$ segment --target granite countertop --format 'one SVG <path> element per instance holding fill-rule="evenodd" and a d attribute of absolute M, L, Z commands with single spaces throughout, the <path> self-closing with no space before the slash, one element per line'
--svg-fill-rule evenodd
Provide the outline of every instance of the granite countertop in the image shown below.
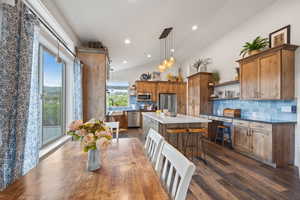
<path fill-rule="evenodd" d="M 193 117 L 185 115 L 180 115 L 179 113 L 176 117 L 164 116 L 163 115 L 152 112 L 145 112 L 147 113 L 142 113 L 144 117 L 145 116 L 146 116 L 161 123 L 162 124 L 181 124 L 198 123 L 207 123 L 212 121 L 208 119 L 204 119 L 199 117 Z"/>
<path fill-rule="evenodd" d="M 293 121 L 277 120 L 272 119 L 268 120 L 255 119 L 247 118 L 239 118 L 229 117 L 220 115 L 216 115 L 210 114 L 212 115 L 205 114 L 201 114 L 202 116 L 215 117 L 228 118 L 226 119 L 240 120 L 254 122 L 262 123 L 275 124 L 296 124 L 297 122 L 298 121 Z"/>

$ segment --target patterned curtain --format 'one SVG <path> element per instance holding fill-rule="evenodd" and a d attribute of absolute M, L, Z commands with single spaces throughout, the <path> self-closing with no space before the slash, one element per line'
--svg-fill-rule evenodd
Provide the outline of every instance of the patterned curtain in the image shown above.
<path fill-rule="evenodd" d="M 74 81 L 73 85 L 74 87 L 73 92 L 74 90 L 73 107 L 73 114 L 74 120 L 82 120 L 83 118 L 83 100 L 82 81 L 82 65 L 78 59 L 75 59 L 74 62 Z"/>
<path fill-rule="evenodd" d="M 1 24 L 0 53 L 0 141 L 0 189 L 4 188 L 18 178 L 25 172 L 24 169 L 28 170 L 32 165 L 32 163 L 36 164 L 36 152 L 38 152 L 38 146 L 31 145 L 29 140 L 35 138 L 34 134 L 37 134 L 37 130 L 33 131 L 31 136 L 27 135 L 31 126 L 28 126 L 29 119 L 35 118 L 29 115 L 35 105 L 30 105 L 36 100 L 33 96 L 32 84 L 37 84 L 32 80 L 33 72 L 36 73 L 35 67 L 33 71 L 34 40 L 36 31 L 35 28 L 37 24 L 37 19 L 31 15 L 27 7 L 21 3 L 17 6 L 13 6 L 6 4 L 1 4 L 0 7 L 2 14 Z M 35 161 L 29 162 L 24 167 L 25 160 L 30 159 Z M 29 153 L 25 151 L 31 149 Z"/>

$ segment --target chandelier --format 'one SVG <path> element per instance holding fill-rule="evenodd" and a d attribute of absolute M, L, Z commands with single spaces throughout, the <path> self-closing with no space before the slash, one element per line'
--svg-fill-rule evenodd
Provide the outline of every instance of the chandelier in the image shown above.
<path fill-rule="evenodd" d="M 158 68 L 159 72 L 163 72 L 171 68 L 175 64 L 174 51 L 175 53 L 174 44 L 174 33 L 172 32 L 173 28 L 171 27 L 169 28 L 165 28 L 159 38 L 160 42 L 160 63 L 158 66 Z"/>

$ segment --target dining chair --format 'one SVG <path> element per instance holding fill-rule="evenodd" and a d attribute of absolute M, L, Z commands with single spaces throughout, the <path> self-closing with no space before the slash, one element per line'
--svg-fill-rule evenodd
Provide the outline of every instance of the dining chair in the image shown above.
<path fill-rule="evenodd" d="M 149 158 L 149 159 L 153 164 L 155 166 L 157 162 L 159 153 L 160 153 L 162 144 L 164 143 L 164 138 L 157 132 L 151 128 L 148 133 L 145 144 L 145 147 L 146 153 Z"/>
<path fill-rule="evenodd" d="M 105 122 L 105 124 L 110 130 L 113 135 L 114 129 L 116 130 L 116 138 L 118 143 L 119 139 L 119 122 Z"/>
<path fill-rule="evenodd" d="M 164 143 L 161 152 L 159 156 L 157 165 L 156 170 L 159 174 L 161 181 L 166 188 L 171 198 L 175 200 L 184 200 L 186 197 L 187 191 L 192 177 L 194 173 L 196 168 L 194 164 L 188 160 L 185 156 L 178 151 L 178 150 L 168 143 Z"/>

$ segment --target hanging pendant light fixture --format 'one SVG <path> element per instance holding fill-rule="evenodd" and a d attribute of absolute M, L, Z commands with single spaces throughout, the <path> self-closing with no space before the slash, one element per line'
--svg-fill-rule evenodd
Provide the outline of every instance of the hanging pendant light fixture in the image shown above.
<path fill-rule="evenodd" d="M 174 29 L 171 27 L 169 28 L 165 28 L 159 38 L 160 42 L 160 59 L 161 63 L 158 67 L 158 68 L 160 72 L 164 72 L 165 70 L 169 69 L 173 66 L 175 62 L 174 53 L 175 52 L 174 45 L 174 35 L 172 31 Z M 162 57 L 162 52 L 163 52 L 163 56 Z M 161 50 L 163 49 L 163 51 Z M 162 47 L 163 45 L 163 48 Z"/>

